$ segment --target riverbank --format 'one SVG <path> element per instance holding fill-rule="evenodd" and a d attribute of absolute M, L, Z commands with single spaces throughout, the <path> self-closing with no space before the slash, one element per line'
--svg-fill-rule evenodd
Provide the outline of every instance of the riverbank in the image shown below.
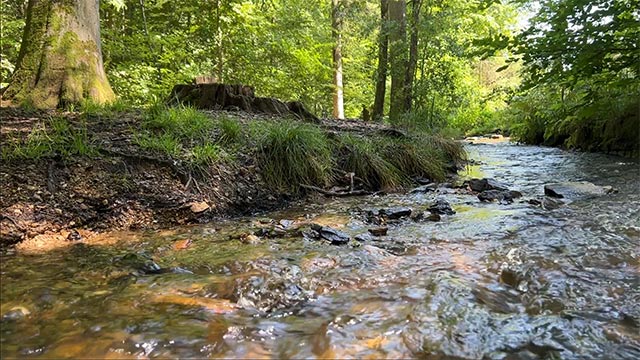
<path fill-rule="evenodd" d="M 380 124 L 325 120 L 319 125 L 246 113 L 201 112 L 190 109 L 155 108 L 148 111 L 120 111 L 99 108 L 81 112 L 29 112 L 12 108 L 0 108 L 2 155 L 0 173 L 3 185 L 0 200 L 0 244 L 12 244 L 29 239 L 36 242 L 77 241 L 105 231 L 155 229 L 195 223 L 205 223 L 217 218 L 253 214 L 278 208 L 293 201 L 314 194 L 337 195 L 366 194 L 377 191 L 397 191 L 412 183 L 444 179 L 464 156 L 461 146 L 455 142 L 425 135 L 408 135 Z"/>

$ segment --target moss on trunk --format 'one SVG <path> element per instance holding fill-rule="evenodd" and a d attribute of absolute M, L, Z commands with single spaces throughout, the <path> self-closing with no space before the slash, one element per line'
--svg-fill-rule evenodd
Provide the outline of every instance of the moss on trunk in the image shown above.
<path fill-rule="evenodd" d="M 80 1 L 30 0 L 27 11 L 27 23 L 24 34 L 17 66 L 10 83 L 3 95 L 3 99 L 43 109 L 60 107 L 69 104 L 77 104 L 86 99 L 101 104 L 111 102 L 116 98 L 104 73 L 100 42 L 98 8 L 98 1 Z"/>

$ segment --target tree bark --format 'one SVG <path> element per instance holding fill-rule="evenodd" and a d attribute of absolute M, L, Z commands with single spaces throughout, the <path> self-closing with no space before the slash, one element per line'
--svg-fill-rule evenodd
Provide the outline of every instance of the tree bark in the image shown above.
<path fill-rule="evenodd" d="M 380 0 L 381 12 L 381 22 L 379 38 L 378 60 L 376 84 L 375 95 L 372 117 L 374 121 L 379 121 L 383 118 L 384 112 L 384 104 L 386 89 L 387 68 L 388 60 L 388 0 Z"/>
<path fill-rule="evenodd" d="M 342 5 L 340 0 L 332 0 L 332 36 L 334 41 L 333 56 L 333 80 L 334 84 L 333 99 L 333 117 L 337 119 L 344 119 L 344 108 L 343 85 L 342 50 Z"/>
<path fill-rule="evenodd" d="M 406 68 L 405 79 L 405 94 L 404 111 L 407 112 L 411 111 L 413 100 L 414 82 L 416 74 L 418 55 L 418 28 L 420 13 L 422 5 L 422 0 L 411 0 L 410 42 L 409 47 L 409 57 L 408 64 Z"/>
<path fill-rule="evenodd" d="M 404 112 L 406 84 L 405 83 L 405 74 L 407 65 L 406 18 L 406 5 L 405 0 L 389 0 L 389 15 L 390 29 L 389 33 L 390 47 L 389 59 L 391 70 L 391 96 L 389 116 L 391 123 L 396 123 Z"/>
<path fill-rule="evenodd" d="M 2 95 L 3 99 L 43 109 L 60 107 L 69 104 L 77 104 L 86 99 L 102 104 L 112 102 L 115 96 L 108 82 L 104 71 L 101 50 L 99 23 L 99 0 L 79 0 L 67 1 L 45 0 L 29 0 L 27 11 L 27 19 L 16 68 L 9 85 Z"/>

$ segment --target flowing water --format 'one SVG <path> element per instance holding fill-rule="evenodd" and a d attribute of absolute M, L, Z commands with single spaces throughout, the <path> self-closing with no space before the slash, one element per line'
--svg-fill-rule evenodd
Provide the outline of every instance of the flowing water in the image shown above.
<path fill-rule="evenodd" d="M 79 244 L 39 253 L 9 252 L 2 254 L 1 357 L 42 358 L 76 357 L 121 358 L 171 357 L 278 358 L 494 358 L 498 359 L 561 358 L 640 359 L 640 167 L 637 162 L 604 155 L 574 153 L 548 148 L 502 144 L 468 145 L 471 157 L 479 162 L 461 173 L 462 177 L 493 177 L 522 192 L 525 196 L 512 204 L 482 203 L 473 195 L 443 187 L 438 192 L 340 199 L 267 215 L 272 220 L 251 218 L 159 232 L 110 234 L 103 243 Z M 457 213 L 438 222 L 406 220 L 390 221 L 388 235 L 340 246 L 305 238 L 296 231 L 278 230 L 285 235 L 256 237 L 248 233 L 280 223 L 280 228 L 294 228 L 303 223 L 316 222 L 335 227 L 353 236 L 367 232 L 366 210 L 406 206 L 416 211 L 427 208 L 436 198 L 450 202 Z M 576 199 L 554 210 L 527 203 L 528 198 L 542 198 L 545 182 L 584 180 L 617 188 L 616 194 Z"/>

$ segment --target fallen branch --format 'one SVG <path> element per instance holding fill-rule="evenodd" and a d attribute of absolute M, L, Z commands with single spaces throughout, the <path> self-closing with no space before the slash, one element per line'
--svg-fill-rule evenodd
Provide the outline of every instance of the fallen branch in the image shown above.
<path fill-rule="evenodd" d="M 300 184 L 301 187 L 307 189 L 312 190 L 327 196 L 339 197 L 356 196 L 370 195 L 373 193 L 365 190 L 354 190 L 342 192 L 336 192 L 327 190 L 317 187 L 309 185 Z"/>

